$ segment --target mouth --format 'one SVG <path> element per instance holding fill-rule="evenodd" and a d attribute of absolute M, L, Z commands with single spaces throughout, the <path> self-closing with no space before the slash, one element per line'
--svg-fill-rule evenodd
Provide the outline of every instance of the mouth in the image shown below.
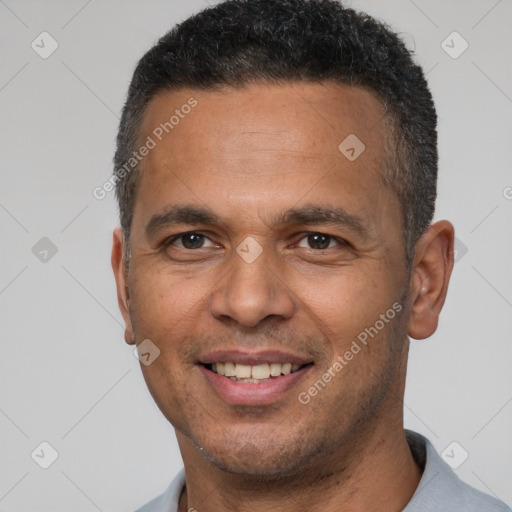
<path fill-rule="evenodd" d="M 304 379 L 306 375 L 314 366 L 314 362 L 304 357 L 272 351 L 251 353 L 233 352 L 218 352 L 207 355 L 198 362 L 197 366 L 204 378 L 206 384 L 215 395 L 228 405 L 243 406 L 258 406 L 272 404 L 279 400 L 292 399 L 291 391 Z"/>
<path fill-rule="evenodd" d="M 298 364 L 273 362 L 254 365 L 245 364 L 230 362 L 214 362 L 203 366 L 208 370 L 218 375 L 223 376 L 233 381 L 257 384 L 271 381 L 280 377 L 292 374 L 307 366 L 311 365 L 314 363 Z"/>

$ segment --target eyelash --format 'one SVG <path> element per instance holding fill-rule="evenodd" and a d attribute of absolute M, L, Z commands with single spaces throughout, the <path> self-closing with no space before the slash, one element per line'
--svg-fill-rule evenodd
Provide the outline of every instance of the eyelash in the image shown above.
<path fill-rule="evenodd" d="M 326 233 L 315 231 L 307 232 L 293 245 L 295 245 L 309 236 L 314 235 L 319 235 L 324 236 L 330 239 L 330 241 L 334 241 L 338 243 L 338 246 L 343 247 L 352 247 L 349 243 L 343 239 L 337 237 Z M 177 240 L 188 235 L 198 235 L 202 236 L 211 241 L 207 234 L 203 233 L 199 231 L 190 231 L 175 235 L 165 240 L 163 244 L 164 248 L 168 247 L 174 243 Z M 324 249 L 320 249 L 306 248 L 312 251 L 318 252 L 325 251 L 333 248 L 331 247 Z M 183 248 L 183 250 L 192 251 L 204 248 L 202 247 L 196 249 L 191 249 Z"/>

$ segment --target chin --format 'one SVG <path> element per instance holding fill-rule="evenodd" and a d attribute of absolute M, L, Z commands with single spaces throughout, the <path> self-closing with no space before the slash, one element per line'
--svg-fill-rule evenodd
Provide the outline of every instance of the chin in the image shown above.
<path fill-rule="evenodd" d="M 283 478 L 297 474 L 303 468 L 306 461 L 311 458 L 313 454 L 304 452 L 304 445 L 299 438 L 294 440 L 288 435 L 286 440 L 277 438 L 271 435 L 257 441 L 253 435 L 250 441 L 242 438 L 231 438 L 216 442 L 210 439 L 202 443 L 192 440 L 195 446 L 200 452 L 212 465 L 221 470 L 231 474 L 255 478 L 261 480 Z M 308 445 L 310 450 L 312 446 Z"/>

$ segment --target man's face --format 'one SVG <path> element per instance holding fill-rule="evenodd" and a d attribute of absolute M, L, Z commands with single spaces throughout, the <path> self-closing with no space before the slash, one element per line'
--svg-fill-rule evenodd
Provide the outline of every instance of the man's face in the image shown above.
<path fill-rule="evenodd" d="M 162 412 L 176 428 L 182 450 L 195 446 L 212 463 L 231 472 L 265 475 L 289 474 L 347 444 L 357 431 L 392 412 L 386 410 L 388 395 L 400 392 L 406 355 L 404 294 L 408 286 L 402 242 L 402 224 L 398 198 L 379 179 L 385 162 L 383 109 L 375 97 L 362 89 L 332 84 L 293 83 L 279 86 L 255 85 L 218 92 L 188 90 L 160 92 L 149 105 L 143 123 L 140 141 L 150 136 L 158 143 L 145 158 L 130 232 L 131 260 L 127 283 L 129 298 L 128 337 L 132 331 L 137 344 L 148 338 L 162 353 L 142 371 L 150 390 Z M 153 132 L 178 109 L 183 116 L 159 142 Z M 255 382 L 234 380 L 214 372 L 233 373 L 233 363 L 239 363 L 237 375 L 263 377 Z M 191 109 L 180 109 L 193 97 L 198 103 Z M 350 135 L 342 151 L 337 147 Z"/>

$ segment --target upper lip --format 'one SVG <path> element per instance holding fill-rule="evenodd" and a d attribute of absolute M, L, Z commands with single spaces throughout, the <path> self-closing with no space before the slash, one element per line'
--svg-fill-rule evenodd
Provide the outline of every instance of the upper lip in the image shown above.
<path fill-rule="evenodd" d="M 307 364 L 313 361 L 306 357 L 277 350 L 269 350 L 254 352 L 235 350 L 218 350 L 210 352 L 199 357 L 199 364 L 210 364 L 220 362 L 224 363 L 229 362 L 254 366 L 255 365 L 267 363 L 288 363 L 302 365 Z"/>

